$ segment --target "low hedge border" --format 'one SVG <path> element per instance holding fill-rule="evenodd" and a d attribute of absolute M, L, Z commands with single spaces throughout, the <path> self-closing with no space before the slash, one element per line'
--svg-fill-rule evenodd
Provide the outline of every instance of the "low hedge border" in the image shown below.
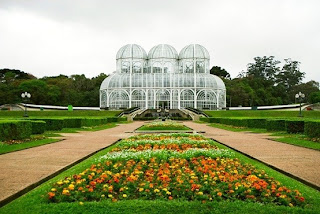
<path fill-rule="evenodd" d="M 27 138 L 29 138 L 32 133 L 32 125 L 30 121 L 16 121 L 12 120 L 14 121 L 0 121 L 0 139 L 1 141 L 6 140 L 19 140 Z"/>
<path fill-rule="evenodd" d="M 239 127 L 258 128 L 265 129 L 269 131 L 285 131 L 288 133 L 303 133 L 309 137 L 320 137 L 320 121 L 307 121 L 303 120 L 285 119 L 280 119 L 258 118 L 233 118 L 211 117 L 207 118 L 201 117 L 200 121 L 211 123 L 218 123 L 235 126 Z"/>

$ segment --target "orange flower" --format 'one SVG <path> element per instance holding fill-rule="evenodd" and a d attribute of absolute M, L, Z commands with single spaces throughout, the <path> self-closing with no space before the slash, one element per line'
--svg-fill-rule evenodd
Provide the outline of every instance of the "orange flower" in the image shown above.
<path fill-rule="evenodd" d="M 169 196 L 168 199 L 171 200 L 174 198 L 171 196 Z"/>
<path fill-rule="evenodd" d="M 223 195 L 221 194 L 223 193 L 219 192 L 216 194 L 220 197 Z"/>
<path fill-rule="evenodd" d="M 48 195 L 49 195 L 49 199 L 52 199 L 55 195 L 55 193 L 51 192 L 49 192 Z"/>

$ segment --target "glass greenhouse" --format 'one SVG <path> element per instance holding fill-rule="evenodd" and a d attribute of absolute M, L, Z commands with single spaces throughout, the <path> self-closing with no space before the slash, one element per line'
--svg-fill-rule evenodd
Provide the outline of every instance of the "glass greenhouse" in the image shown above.
<path fill-rule="evenodd" d="M 226 90 L 223 81 L 218 77 L 209 73 L 210 68 L 209 64 L 210 58 L 208 51 L 203 46 L 196 44 L 192 44 L 187 46 L 182 49 L 179 55 L 173 46 L 165 44 L 161 44 L 152 48 L 147 55 L 145 51 L 141 46 L 134 44 L 129 44 L 121 47 L 116 56 L 116 71 L 106 78 L 102 83 L 100 89 L 100 108 L 119 109 L 138 107 L 148 109 L 157 109 L 161 108 L 172 109 L 177 109 L 191 107 L 201 109 L 221 109 L 226 107 Z"/>

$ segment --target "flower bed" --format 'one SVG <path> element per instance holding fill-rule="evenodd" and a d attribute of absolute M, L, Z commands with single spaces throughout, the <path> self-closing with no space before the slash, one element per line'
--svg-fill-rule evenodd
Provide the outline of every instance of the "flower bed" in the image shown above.
<path fill-rule="evenodd" d="M 159 121 L 155 122 L 149 123 L 139 128 L 138 130 L 142 131 L 163 130 L 191 130 L 191 129 L 187 127 L 182 124 L 177 122 L 168 121 L 162 122 L 157 122 Z"/>
<path fill-rule="evenodd" d="M 250 164 L 246 164 L 234 157 L 234 153 L 229 150 L 219 148 L 218 144 L 200 135 L 176 134 L 151 135 L 135 136 L 122 141 L 109 153 L 97 159 L 97 163 L 78 174 L 68 177 L 53 184 L 51 191 L 47 194 L 50 202 L 76 202 L 109 200 L 113 201 L 135 199 L 143 199 L 150 200 L 157 199 L 170 200 L 174 199 L 185 200 L 215 201 L 228 200 L 241 200 L 292 206 L 304 206 L 306 202 L 298 190 L 292 190 L 282 185 L 262 170 L 257 169 Z"/>

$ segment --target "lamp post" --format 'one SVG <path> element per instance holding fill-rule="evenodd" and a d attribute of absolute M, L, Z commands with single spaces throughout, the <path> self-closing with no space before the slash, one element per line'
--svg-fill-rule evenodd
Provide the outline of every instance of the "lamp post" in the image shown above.
<path fill-rule="evenodd" d="M 28 101 L 27 100 L 31 98 L 31 94 L 27 92 L 25 92 L 21 94 L 22 99 L 26 101 L 24 102 Z M 27 110 L 27 108 L 26 103 L 25 104 L 25 111 L 23 116 L 26 117 L 28 117 Z"/>
<path fill-rule="evenodd" d="M 306 97 L 305 96 L 303 93 L 300 92 L 296 94 L 295 97 L 295 98 L 299 100 L 300 104 L 300 108 L 299 117 L 304 117 L 302 115 L 301 104 L 302 100 Z"/>

